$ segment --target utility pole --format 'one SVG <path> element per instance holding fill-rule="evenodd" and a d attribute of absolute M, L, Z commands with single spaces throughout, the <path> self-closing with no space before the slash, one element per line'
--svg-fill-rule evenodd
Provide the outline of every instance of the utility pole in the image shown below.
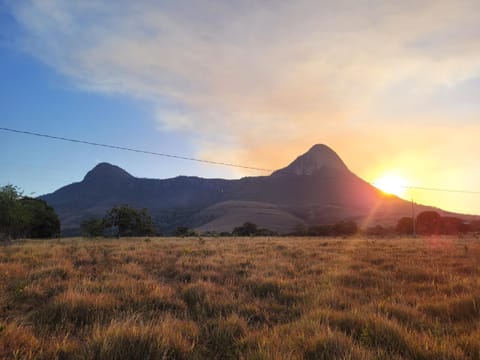
<path fill-rule="evenodd" d="M 414 204 L 413 195 L 411 200 L 412 208 L 412 220 L 413 234 L 414 239 L 416 236 L 416 226 L 415 215 Z"/>

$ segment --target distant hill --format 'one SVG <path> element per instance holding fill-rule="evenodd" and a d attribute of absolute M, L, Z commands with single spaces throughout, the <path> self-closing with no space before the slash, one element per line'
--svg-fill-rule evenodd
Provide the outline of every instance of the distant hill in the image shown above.
<path fill-rule="evenodd" d="M 411 216 L 411 203 L 394 196 L 387 196 L 380 191 L 351 172 L 337 154 L 326 145 L 314 145 L 309 151 L 299 157 L 286 167 L 274 172 L 269 176 L 247 177 L 236 180 L 215 179 L 181 176 L 169 179 L 147 179 L 134 177 L 119 167 L 106 163 L 101 163 L 87 173 L 81 182 L 71 184 L 41 198 L 54 207 L 59 215 L 64 233 L 71 234 L 76 233 L 82 220 L 91 216 L 101 216 L 114 205 L 125 204 L 140 208 L 148 208 L 160 230 L 167 233 L 172 231 L 178 226 L 188 226 L 204 231 L 229 231 L 247 221 L 255 222 L 260 226 L 283 233 L 292 232 L 296 227 L 336 222 L 342 220 L 354 220 L 361 225 L 376 224 L 391 225 L 402 216 Z M 417 205 L 416 212 L 433 208 Z"/>

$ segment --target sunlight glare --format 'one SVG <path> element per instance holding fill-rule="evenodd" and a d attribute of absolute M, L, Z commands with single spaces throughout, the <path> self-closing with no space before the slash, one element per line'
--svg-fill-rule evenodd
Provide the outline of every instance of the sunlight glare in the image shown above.
<path fill-rule="evenodd" d="M 397 175 L 393 175 L 389 174 L 390 175 L 385 175 L 374 182 L 373 185 L 385 193 L 395 195 L 403 198 L 406 194 L 406 187 L 407 183 L 403 178 Z"/>

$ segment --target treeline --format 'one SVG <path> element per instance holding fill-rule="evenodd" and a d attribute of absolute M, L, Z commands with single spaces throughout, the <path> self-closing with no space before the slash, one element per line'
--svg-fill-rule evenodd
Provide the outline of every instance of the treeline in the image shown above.
<path fill-rule="evenodd" d="M 235 227 L 230 233 L 225 231 L 221 232 L 209 231 L 199 234 L 194 229 L 184 226 L 177 227 L 173 235 L 179 237 L 204 236 L 219 236 L 223 237 L 238 236 L 242 237 L 261 236 L 276 236 L 280 235 L 276 232 L 265 228 L 260 228 L 257 224 L 250 222 L 245 222 L 243 225 Z"/>
<path fill-rule="evenodd" d="M 345 237 L 357 235 L 377 236 L 381 237 L 403 235 L 414 235 L 414 224 L 411 217 L 404 217 L 398 220 L 395 226 L 388 227 L 380 225 L 375 225 L 364 228 L 360 228 L 356 222 L 351 220 L 338 222 L 330 224 L 315 225 L 308 227 L 300 225 L 293 231 L 285 236 L 309 236 L 332 237 Z M 471 232 L 480 232 L 480 220 L 470 222 L 466 222 L 459 218 L 446 216 L 444 217 L 434 211 L 426 211 L 418 214 L 415 220 L 415 233 L 419 235 L 454 235 L 463 234 Z M 231 233 L 227 232 L 216 233 L 214 232 L 208 232 L 201 235 L 212 236 L 278 236 L 279 234 L 271 230 L 263 228 L 259 228 L 255 223 L 247 222 L 240 226 L 235 228 Z M 191 236 L 198 235 L 191 229 L 187 228 L 183 228 L 182 233 L 176 233 L 177 236 Z"/>
<path fill-rule="evenodd" d="M 437 211 L 426 211 L 419 213 L 415 220 L 415 233 L 422 235 L 452 235 L 464 233 L 480 231 L 480 221 L 467 222 L 457 217 L 445 216 L 441 216 Z M 399 220 L 396 227 L 397 232 L 405 234 L 412 233 L 413 231 L 413 222 L 411 217 L 406 217 Z"/>
<path fill-rule="evenodd" d="M 414 220 L 410 217 L 402 217 L 395 226 L 389 227 L 378 225 L 360 229 L 355 221 L 342 221 L 331 224 L 314 225 L 307 228 L 300 225 L 292 232 L 285 235 L 294 236 L 310 236 L 341 237 L 352 236 L 360 233 L 370 236 L 410 235 L 415 233 L 421 235 L 455 235 L 473 232 L 480 232 L 480 220 L 466 222 L 460 218 L 448 216 L 442 216 L 435 211 L 423 211 Z M 4 240 L 20 238 L 48 238 L 60 236 L 60 221 L 53 208 L 44 201 L 26 196 L 16 187 L 11 184 L 0 188 L 0 240 Z M 95 237 L 108 236 L 113 237 L 136 236 L 151 236 L 160 235 L 151 216 L 146 209 L 136 209 L 126 205 L 117 205 L 107 211 L 103 217 L 93 217 L 83 220 L 80 226 L 81 234 L 86 237 Z M 230 232 L 208 232 L 199 234 L 193 229 L 186 226 L 179 226 L 170 234 L 178 237 L 199 236 L 280 236 L 277 232 L 261 227 L 252 222 L 247 222 L 236 227 Z"/>
<path fill-rule="evenodd" d="M 19 238 L 48 238 L 60 236 L 60 222 L 58 217 L 53 208 L 48 205 L 45 201 L 25 196 L 22 193 L 18 188 L 12 185 L 7 185 L 0 188 L 0 240 L 7 240 Z"/>

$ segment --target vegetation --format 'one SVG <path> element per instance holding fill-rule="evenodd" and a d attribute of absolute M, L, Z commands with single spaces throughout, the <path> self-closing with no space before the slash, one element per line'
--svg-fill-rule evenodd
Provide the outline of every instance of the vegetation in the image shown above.
<path fill-rule="evenodd" d="M 156 234 L 155 228 L 152 217 L 148 213 L 147 209 L 137 210 L 127 205 L 113 206 L 105 215 L 103 218 L 92 217 L 85 220 L 81 223 L 80 228 L 82 235 L 86 237 L 98 237 L 108 235 L 112 235 L 117 237 L 130 236 L 148 236 Z"/>
<path fill-rule="evenodd" d="M 353 221 L 342 221 L 332 224 L 324 224 L 312 226 L 307 229 L 300 225 L 298 225 L 292 235 L 297 236 L 310 236 L 335 237 L 339 236 L 343 237 L 352 236 L 358 233 L 359 231 L 358 225 Z"/>
<path fill-rule="evenodd" d="M 175 233 L 174 235 L 178 237 L 183 237 L 198 236 L 198 234 L 192 229 L 188 227 L 182 226 L 180 226 L 176 228 Z"/>
<path fill-rule="evenodd" d="M 395 229 L 398 234 L 406 235 L 413 234 L 413 222 L 412 217 L 402 217 L 398 222 Z"/>
<path fill-rule="evenodd" d="M 308 232 L 308 235 L 313 236 L 350 236 L 354 235 L 358 232 L 358 228 L 357 224 L 353 221 L 341 221 L 343 222 L 338 222 L 332 225 L 322 225 L 311 227 Z"/>
<path fill-rule="evenodd" d="M 462 219 L 453 217 L 443 217 L 435 211 L 424 211 L 419 214 L 416 218 L 416 230 L 418 234 L 428 235 L 449 234 L 454 234 L 465 233 L 473 230 L 470 224 L 465 223 Z"/>
<path fill-rule="evenodd" d="M 118 240 L 63 239 L 39 241 L 18 241 L 0 246 L 0 359 L 338 359 L 480 359 L 480 297 L 479 276 L 480 240 L 473 237 L 435 237 L 411 239 L 365 239 L 357 237 L 342 238 L 210 238 L 199 241 L 195 238 L 126 238 Z"/>
<path fill-rule="evenodd" d="M 236 236 L 271 236 L 276 235 L 276 233 L 268 229 L 262 228 L 257 228 L 259 227 L 255 224 L 251 222 L 246 222 L 241 226 L 235 227 L 233 230 L 231 235 Z"/>
<path fill-rule="evenodd" d="M 83 223 L 80 224 L 80 229 L 82 236 L 87 237 L 97 237 L 104 236 L 105 234 L 105 227 L 104 218 L 91 217 L 81 222 Z"/>
<path fill-rule="evenodd" d="M 103 220 L 107 232 L 113 232 L 117 237 L 128 236 L 140 236 L 155 235 L 155 229 L 152 217 L 148 213 L 147 209 L 142 209 L 138 210 L 133 208 L 128 205 L 121 205 L 119 206 L 115 206 L 107 212 Z"/>
<path fill-rule="evenodd" d="M 48 238 L 60 235 L 60 222 L 56 213 L 45 201 L 28 197 L 24 197 L 21 192 L 16 186 L 8 185 L 0 188 L 0 240 L 22 237 L 37 238 Z"/>

